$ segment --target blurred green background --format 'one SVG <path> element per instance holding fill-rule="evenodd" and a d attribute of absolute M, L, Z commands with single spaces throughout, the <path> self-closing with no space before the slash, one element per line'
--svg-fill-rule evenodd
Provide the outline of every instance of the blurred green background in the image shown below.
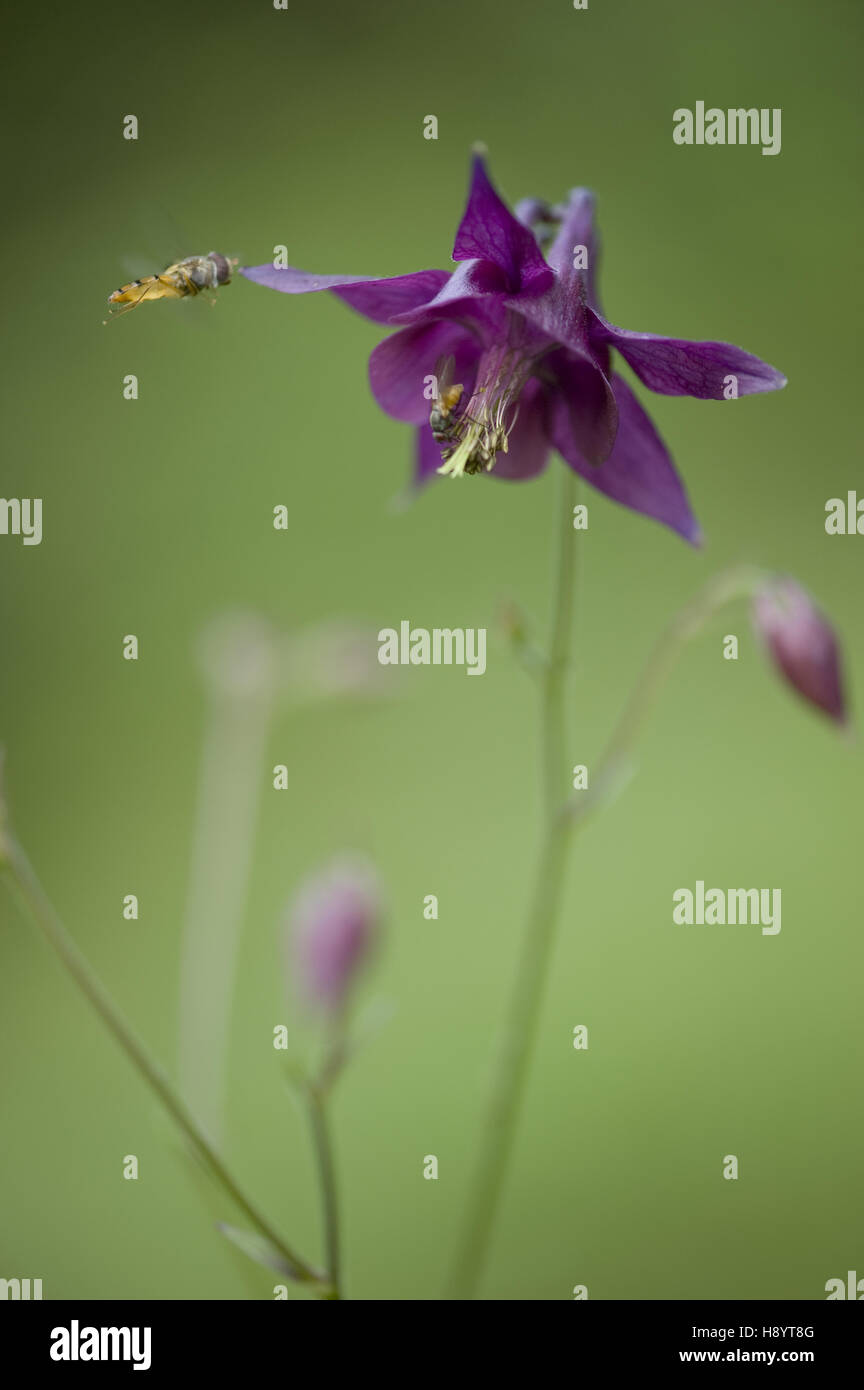
<path fill-rule="evenodd" d="M 106 294 L 129 276 L 123 257 L 148 254 L 138 272 L 211 247 L 261 264 L 281 242 L 301 268 L 387 275 L 448 263 L 473 141 L 484 140 L 502 193 L 560 199 L 574 183 L 596 189 L 603 242 L 602 295 L 609 318 L 627 327 L 738 342 L 788 373 L 788 390 L 732 408 L 641 393 L 683 472 L 708 540 L 702 552 L 585 489 L 591 521 L 582 549 L 570 761 L 592 764 L 660 625 L 712 572 L 741 559 L 790 572 L 812 590 L 842 633 L 852 694 L 862 685 L 861 538 L 825 536 L 824 504 L 860 480 L 857 306 L 860 211 L 860 7 L 849 2 L 618 0 L 575 13 L 568 0 L 302 5 L 149 3 L 8 14 L 4 136 L 11 205 L 4 229 L 3 495 L 44 497 L 43 545 L 0 537 L 2 738 L 15 825 L 62 916 L 117 1000 L 171 1069 L 177 1053 L 179 961 L 206 707 L 194 649 L 204 624 L 227 609 L 259 613 L 282 632 L 338 616 L 371 625 L 490 626 L 500 599 L 513 595 L 546 621 L 555 471 L 528 485 L 438 483 L 406 512 L 391 507 L 411 468 L 412 433 L 378 412 L 366 386 L 366 356 L 383 334 L 330 297 L 287 298 L 238 280 L 207 305 L 151 305 L 103 329 Z M 582 1282 L 592 1298 L 823 1298 L 825 1280 L 862 1266 L 860 753 L 775 681 L 737 609 L 687 652 L 647 729 L 637 780 L 576 844 L 523 1122 L 482 1293 L 490 1299 L 564 1299 Z M 388 944 L 363 994 L 392 1001 L 396 1014 L 345 1075 L 335 1105 L 350 1296 L 374 1300 L 439 1298 L 462 1209 L 489 1067 L 514 964 L 536 846 L 536 710 L 532 688 L 496 638 L 482 683 L 455 669 L 407 670 L 394 699 L 280 711 L 261 759 L 258 831 L 231 1030 L 228 1155 L 243 1181 L 295 1246 L 321 1257 L 308 1134 L 282 1083 L 271 1028 L 288 1018 L 279 938 L 286 899 L 306 874 L 346 847 L 374 857 L 390 895 Z M 2 899 L 2 1276 L 42 1277 L 45 1298 L 269 1298 L 275 1279 L 225 1244 L 211 1223 L 241 1220 L 198 1176 L 150 1095 L 5 893 Z M 671 892 L 701 878 L 710 885 L 782 887 L 783 932 L 673 927 Z M 673 145 L 672 111 L 705 104 L 783 108 L 783 153 Z M 725 632 L 741 636 L 738 663 L 721 660 Z M 271 790 L 272 764 L 290 767 L 290 791 Z M 120 659 L 124 633 L 141 640 L 138 664 Z M 589 1025 L 590 1051 L 572 1051 L 573 1024 Z M 123 921 L 122 897 L 140 895 L 141 920 Z M 724 1154 L 740 1157 L 739 1181 L 721 1179 Z M 140 400 L 123 401 L 124 374 L 139 375 Z M 138 1183 L 120 1177 L 125 1153 L 142 1164 Z M 275 504 L 289 506 L 289 531 L 272 530 Z M 138 142 L 121 138 L 126 113 L 139 116 Z M 427 1153 L 439 1156 L 438 1183 L 421 1177 Z M 438 115 L 438 142 L 422 139 L 424 115 Z M 440 897 L 439 921 L 422 918 L 427 893 Z"/>

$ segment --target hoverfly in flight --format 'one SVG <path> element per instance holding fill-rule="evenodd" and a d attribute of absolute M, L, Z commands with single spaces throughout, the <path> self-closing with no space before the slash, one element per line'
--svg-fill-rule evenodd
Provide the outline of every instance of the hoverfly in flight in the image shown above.
<path fill-rule="evenodd" d="M 189 257 L 170 265 L 159 274 L 149 275 L 125 284 L 111 294 L 108 299 L 110 316 L 116 317 L 130 311 L 146 301 L 162 299 L 181 299 L 207 291 L 213 291 L 230 282 L 232 273 L 238 262 L 216 252 L 207 255 Z"/>

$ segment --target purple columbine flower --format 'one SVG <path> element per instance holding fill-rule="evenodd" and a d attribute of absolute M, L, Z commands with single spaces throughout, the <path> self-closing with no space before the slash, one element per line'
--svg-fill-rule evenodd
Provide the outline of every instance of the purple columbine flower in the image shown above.
<path fill-rule="evenodd" d="M 314 274 L 270 264 L 242 270 L 247 279 L 290 294 L 329 290 L 370 320 L 400 328 L 373 351 L 369 364 L 370 384 L 377 403 L 392 417 L 418 426 L 415 481 L 424 482 L 437 472 L 457 476 L 485 471 L 506 479 L 527 479 L 541 472 L 553 447 L 578 474 L 616 501 L 668 525 L 695 544 L 700 534 L 683 486 L 665 446 L 630 386 L 613 368 L 613 350 L 620 354 L 644 384 L 658 393 L 717 400 L 782 388 L 786 380 L 777 370 L 739 348 L 718 342 L 690 342 L 617 328 L 601 315 L 596 290 L 598 244 L 594 226 L 594 196 L 585 189 L 573 189 L 566 204 L 553 208 L 536 200 L 525 200 L 511 213 L 492 185 L 481 155 L 475 157 L 467 205 L 453 248 L 455 271 L 427 270 L 386 279 Z M 453 383 L 430 400 L 430 387 L 447 361 Z"/>
<path fill-rule="evenodd" d="M 289 968 L 296 989 L 306 1006 L 330 1014 L 338 1014 L 343 1007 L 352 984 L 371 951 L 378 933 L 381 914 L 381 897 L 374 871 L 365 861 L 346 858 L 334 861 L 328 868 L 302 885 L 289 910 Z"/>
<path fill-rule="evenodd" d="M 791 578 L 778 576 L 765 583 L 753 597 L 753 623 L 779 671 L 799 695 L 843 726 L 847 720 L 839 646 L 832 627 L 804 589 Z"/>

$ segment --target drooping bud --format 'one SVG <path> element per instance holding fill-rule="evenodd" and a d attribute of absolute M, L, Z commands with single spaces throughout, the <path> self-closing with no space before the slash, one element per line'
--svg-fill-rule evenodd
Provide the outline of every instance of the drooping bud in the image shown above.
<path fill-rule="evenodd" d="M 802 587 L 789 577 L 775 576 L 756 590 L 753 601 L 753 619 L 756 630 L 766 646 L 774 663 L 786 680 L 801 696 L 842 726 L 847 720 L 839 645 L 831 625 Z"/>
<path fill-rule="evenodd" d="M 380 891 L 375 871 L 362 859 L 341 858 L 303 885 L 291 905 L 289 913 L 289 964 L 295 990 L 308 1007 L 334 1015 L 344 1007 L 350 989 L 372 950 L 378 935 L 382 909 Z"/>

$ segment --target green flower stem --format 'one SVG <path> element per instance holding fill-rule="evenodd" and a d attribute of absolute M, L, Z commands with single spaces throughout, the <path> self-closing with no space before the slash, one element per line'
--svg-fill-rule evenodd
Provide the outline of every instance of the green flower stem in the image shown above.
<path fill-rule="evenodd" d="M 472 1299 L 482 1271 L 508 1165 L 524 1093 L 551 954 L 569 841 L 568 823 L 559 818 L 547 838 L 540 857 L 534 894 L 489 1103 L 469 1211 L 468 1223 L 453 1278 L 451 1298 Z"/>
<path fill-rule="evenodd" d="M 315 1150 L 322 1199 L 328 1278 L 331 1288 L 326 1297 L 330 1300 L 342 1300 L 341 1283 L 340 1223 L 332 1139 L 326 1107 L 327 1096 L 326 1089 L 312 1082 L 305 1089 L 305 1096 Z"/>
<path fill-rule="evenodd" d="M 548 660 L 542 670 L 542 742 L 544 830 L 532 900 L 496 1069 L 469 1204 L 467 1220 L 451 1284 L 451 1296 L 459 1300 L 473 1297 L 482 1272 L 508 1166 L 523 1098 L 551 956 L 572 822 L 561 815 L 566 763 L 566 689 L 573 624 L 576 537 L 572 525 L 575 478 L 568 468 L 562 467 L 562 493 L 556 503 L 560 536 L 552 631 Z"/>
<path fill-rule="evenodd" d="M 116 1040 L 227 1194 L 255 1228 L 280 1254 L 296 1281 L 319 1286 L 329 1296 L 329 1280 L 292 1251 L 242 1191 L 173 1088 L 165 1073 L 130 1029 L 59 918 L 20 846 L 4 826 L 0 846 L 0 868 L 6 873 L 23 907 Z"/>
<path fill-rule="evenodd" d="M 685 645 L 698 634 L 715 613 L 733 599 L 751 596 L 765 575 L 752 566 L 735 567 L 716 576 L 672 619 L 655 645 L 591 779 L 591 791 L 565 802 L 559 790 L 566 768 L 566 693 L 573 624 L 575 555 L 572 516 L 575 488 L 572 474 L 564 468 L 559 560 L 552 634 L 548 661 L 542 665 L 542 721 L 545 827 L 533 897 L 493 1085 L 469 1206 L 468 1217 L 451 1285 L 451 1296 L 460 1300 L 473 1297 L 482 1272 L 508 1166 L 533 1051 L 538 1019 L 555 938 L 555 927 L 572 833 L 618 786 L 626 774 L 631 752 L 658 692 Z"/>
<path fill-rule="evenodd" d="M 573 635 L 575 577 L 577 548 L 573 525 L 573 510 L 577 492 L 576 477 L 566 465 L 562 470 L 558 524 L 560 529 L 552 631 L 548 657 L 543 680 L 543 715 L 542 728 L 544 779 L 543 795 L 547 821 L 547 832 L 551 833 L 555 818 L 564 798 L 566 759 L 566 716 L 565 701 Z"/>

